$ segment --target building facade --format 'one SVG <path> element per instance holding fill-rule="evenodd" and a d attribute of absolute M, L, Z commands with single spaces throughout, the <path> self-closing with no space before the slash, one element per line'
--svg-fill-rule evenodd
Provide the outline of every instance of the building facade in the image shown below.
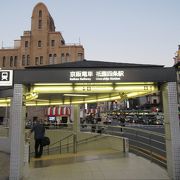
<path fill-rule="evenodd" d="M 46 6 L 42 3 L 38 3 L 34 8 L 32 13 L 31 24 L 31 31 L 24 31 L 23 35 L 20 40 L 14 40 L 14 48 L 8 48 L 2 47 L 0 50 L 0 68 L 5 69 L 22 69 L 29 66 L 38 66 L 52 64 L 56 64 L 68 62 L 80 61 L 84 59 L 84 49 L 82 45 L 78 44 L 66 44 L 61 32 L 55 30 L 55 26 L 54 21 L 49 12 Z"/>
<path fill-rule="evenodd" d="M 178 64 L 176 63 L 180 62 L 180 45 L 178 45 L 178 49 L 175 54 L 174 60 L 174 64 Z"/>

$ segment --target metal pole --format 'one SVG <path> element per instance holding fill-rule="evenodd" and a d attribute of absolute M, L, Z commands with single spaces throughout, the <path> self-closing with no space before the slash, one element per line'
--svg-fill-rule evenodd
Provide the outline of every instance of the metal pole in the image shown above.
<path fill-rule="evenodd" d="M 61 140 L 60 142 L 60 155 L 61 153 Z"/>

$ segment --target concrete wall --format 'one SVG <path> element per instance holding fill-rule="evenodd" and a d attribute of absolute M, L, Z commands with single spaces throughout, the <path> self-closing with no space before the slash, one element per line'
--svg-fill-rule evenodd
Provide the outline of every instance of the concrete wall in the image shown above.
<path fill-rule="evenodd" d="M 10 153 L 10 138 L 8 137 L 0 137 L 0 151 L 3 152 Z"/>
<path fill-rule="evenodd" d="M 9 132 L 9 128 L 5 127 L 0 127 L 0 151 L 3 152 L 10 153 L 10 143 Z"/>

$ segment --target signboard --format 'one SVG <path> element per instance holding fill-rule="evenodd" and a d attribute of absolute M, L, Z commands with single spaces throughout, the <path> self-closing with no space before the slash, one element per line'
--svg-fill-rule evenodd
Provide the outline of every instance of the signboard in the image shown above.
<path fill-rule="evenodd" d="M 104 70 L 98 71 L 100 70 L 96 71 L 82 71 L 78 70 L 80 71 L 70 71 L 70 76 L 69 80 L 72 81 L 93 81 L 91 80 L 100 81 L 120 81 L 123 76 L 124 78 L 124 71 L 118 70 L 109 71 L 108 69 L 108 71 Z"/>
<path fill-rule="evenodd" d="M 0 70 L 0 86 L 12 86 L 13 82 L 13 70 Z"/>

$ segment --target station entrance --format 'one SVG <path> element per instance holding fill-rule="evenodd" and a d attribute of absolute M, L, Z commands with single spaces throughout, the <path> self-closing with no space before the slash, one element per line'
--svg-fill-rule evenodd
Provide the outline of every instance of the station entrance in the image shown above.
<path fill-rule="evenodd" d="M 177 162 L 180 162 L 178 154 L 180 143 L 177 138 L 179 135 L 179 131 L 176 131 L 179 127 L 176 86 L 176 76 L 174 68 L 164 68 L 163 66 L 147 65 L 127 64 L 90 61 L 84 61 L 82 62 L 70 63 L 40 67 L 33 67 L 22 70 L 15 70 L 14 73 L 13 87 L 9 89 L 1 89 L 1 106 L 10 106 L 10 144 L 9 144 L 11 156 L 10 161 L 10 177 L 22 177 L 23 161 L 22 153 L 24 150 L 24 127 L 26 112 L 25 108 L 29 106 L 45 106 L 66 105 L 70 105 L 74 107 L 74 131 L 77 131 L 77 126 L 79 115 L 79 104 L 93 103 L 118 100 L 122 101 L 126 99 L 148 95 L 159 91 L 162 93 L 164 117 L 165 124 L 167 157 L 168 170 L 170 177 L 177 177 L 180 169 Z"/>

